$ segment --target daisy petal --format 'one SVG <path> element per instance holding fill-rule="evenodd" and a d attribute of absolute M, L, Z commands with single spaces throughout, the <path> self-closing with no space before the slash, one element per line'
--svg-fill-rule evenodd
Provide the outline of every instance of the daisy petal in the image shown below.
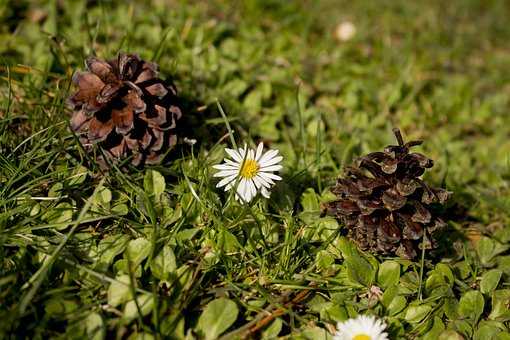
<path fill-rule="evenodd" d="M 261 194 L 266 198 L 270 198 L 270 193 L 264 186 L 261 190 Z"/>
<path fill-rule="evenodd" d="M 261 167 L 260 170 L 262 172 L 278 171 L 280 170 L 284 167 L 280 165 L 271 165 L 273 166 Z"/>
<path fill-rule="evenodd" d="M 252 149 L 251 148 L 248 152 L 248 159 L 255 159 L 255 151 Z"/>
<path fill-rule="evenodd" d="M 263 148 L 263 144 L 262 142 L 258 144 L 255 156 L 255 160 L 258 161 L 259 161 L 259 159 L 262 155 Z"/>
<path fill-rule="evenodd" d="M 247 146 L 245 143 L 244 148 L 238 148 L 238 151 L 243 161 L 246 157 L 247 151 Z"/>
<path fill-rule="evenodd" d="M 239 171 L 236 169 L 232 170 L 225 170 L 218 172 L 213 175 L 215 177 L 225 177 L 235 175 L 237 175 Z"/>
<path fill-rule="evenodd" d="M 243 178 L 240 182 L 238 187 L 237 188 L 237 194 L 241 197 L 244 202 L 249 202 L 248 188 L 247 181 L 247 180 Z"/>
<path fill-rule="evenodd" d="M 225 158 L 224 161 L 227 165 L 235 166 L 236 167 L 240 167 L 241 163 L 242 162 L 235 162 L 229 159 Z"/>
<path fill-rule="evenodd" d="M 257 190 L 261 188 L 262 185 L 260 181 L 257 177 L 254 177 L 252 180 L 255 185 L 255 186 Z"/>
<path fill-rule="evenodd" d="M 219 170 L 234 170 L 240 168 L 238 167 L 233 165 L 225 164 L 216 164 L 218 165 L 214 165 L 213 168 Z"/>
<path fill-rule="evenodd" d="M 259 182 L 262 186 L 267 188 L 269 189 L 274 183 L 271 179 L 267 179 L 262 176 L 259 173 L 255 178 L 255 180 Z"/>
<path fill-rule="evenodd" d="M 263 178 L 269 178 L 275 180 L 281 180 L 283 179 L 279 176 L 272 173 L 261 172 L 260 175 L 263 176 L 265 177 Z"/>
<path fill-rule="evenodd" d="M 249 198 L 251 198 L 255 197 L 257 193 L 257 189 L 255 184 L 253 180 L 249 180 L 249 186 L 251 193 L 250 192 L 251 197 Z"/>
<path fill-rule="evenodd" d="M 259 163 L 263 164 L 265 162 L 273 158 L 277 155 L 279 151 L 277 150 L 270 150 L 263 154 L 262 156 L 259 160 Z"/>
<path fill-rule="evenodd" d="M 283 160 L 283 158 L 282 156 L 278 156 L 271 159 L 267 160 L 263 162 L 259 162 L 262 167 L 272 165 L 279 163 Z"/>
<path fill-rule="evenodd" d="M 252 197 L 251 196 L 251 191 L 250 182 L 252 181 L 246 180 L 245 181 L 245 186 L 244 190 L 245 200 L 247 203 L 251 201 Z"/>
<path fill-rule="evenodd" d="M 239 152 L 235 150 L 227 148 L 225 148 L 225 150 L 232 158 L 238 162 L 242 162 L 243 160 L 243 158 Z"/>
<path fill-rule="evenodd" d="M 221 180 L 216 186 L 218 188 L 222 187 L 222 186 L 226 185 L 236 179 L 236 175 L 232 175 L 227 177 L 226 177 Z"/>

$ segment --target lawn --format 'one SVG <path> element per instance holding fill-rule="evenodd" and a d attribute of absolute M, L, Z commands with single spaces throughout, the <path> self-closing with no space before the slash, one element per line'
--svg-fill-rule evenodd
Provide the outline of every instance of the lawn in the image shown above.
<path fill-rule="evenodd" d="M 242 339 L 247 338 L 332 339 L 337 323 L 361 315 L 375 315 L 386 323 L 390 339 L 510 339 L 510 24 L 510 6 L 505 0 L 405 1 L 305 1 L 251 0 L 239 1 L 50 1 L 3 0 L 0 9 L 0 339 L 65 339 Z M 448 226 L 439 239 L 439 249 L 422 251 L 413 259 L 361 250 L 347 236 L 347 225 L 325 212 L 328 202 L 336 200 L 331 188 L 357 158 L 396 143 L 392 128 L 399 128 L 406 140 L 424 140 L 416 149 L 435 161 L 422 180 L 453 193 L 441 211 Z M 76 90 L 71 81 L 74 73 L 85 70 L 84 60 L 91 55 L 112 60 L 122 50 L 158 64 L 161 77 L 176 84 L 182 117 L 176 124 L 177 143 L 159 165 L 133 166 L 124 161 L 106 169 L 95 162 L 102 150 L 84 148 L 68 123 L 72 112 L 67 99 Z M 281 176 L 268 199 L 258 195 L 252 202 L 238 202 L 217 185 L 214 166 L 228 156 L 223 149 L 246 145 L 253 148 L 260 142 L 283 155 Z"/>

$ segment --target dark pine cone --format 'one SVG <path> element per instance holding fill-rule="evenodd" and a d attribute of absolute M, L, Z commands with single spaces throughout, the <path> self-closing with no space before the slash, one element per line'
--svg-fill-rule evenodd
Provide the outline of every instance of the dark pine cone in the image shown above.
<path fill-rule="evenodd" d="M 174 85 L 158 78 L 157 65 L 140 59 L 137 55 L 120 53 L 116 59 L 105 61 L 90 56 L 86 61 L 87 72 L 77 72 L 73 77 L 73 82 L 79 89 L 67 100 L 74 111 L 71 120 L 71 129 L 80 134 L 80 141 L 87 150 L 91 150 L 93 144 L 99 144 L 109 162 L 113 162 L 126 157 L 131 157 L 134 165 L 158 163 L 167 150 L 175 145 L 177 138 L 175 132 L 176 122 L 181 116 L 181 111 L 177 105 L 177 93 Z M 107 164 L 101 155 L 97 160 L 103 165 Z"/>
<path fill-rule="evenodd" d="M 353 166 L 347 168 L 345 178 L 338 180 L 332 191 L 339 199 L 327 205 L 327 211 L 346 225 L 348 229 L 348 236 L 352 239 L 364 250 L 370 250 L 386 254 L 394 253 L 405 258 L 413 259 L 424 244 L 427 249 L 436 248 L 434 233 L 446 225 L 442 219 L 434 215 L 432 204 L 444 205 L 450 193 L 445 190 L 430 187 L 420 179 L 426 168 L 430 168 L 434 165 L 432 160 L 419 153 L 411 153 L 409 148 L 422 144 L 421 140 L 404 143 L 399 129 L 393 130 L 399 144 L 386 147 L 383 152 L 374 152 L 358 159 Z"/>

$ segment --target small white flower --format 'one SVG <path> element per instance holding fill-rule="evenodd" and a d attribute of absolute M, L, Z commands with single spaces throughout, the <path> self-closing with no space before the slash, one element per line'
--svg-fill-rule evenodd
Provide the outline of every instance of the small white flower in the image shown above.
<path fill-rule="evenodd" d="M 192 146 L 197 143 L 197 140 L 196 139 L 192 139 L 185 137 L 184 138 L 184 142 L 189 145 Z"/>
<path fill-rule="evenodd" d="M 278 155 L 279 150 L 269 150 L 263 154 L 263 143 L 260 143 L 256 149 L 247 149 L 247 145 L 237 150 L 225 148 L 225 150 L 232 159 L 224 158 L 224 163 L 213 166 L 216 169 L 221 171 L 214 174 L 214 177 L 224 177 L 215 187 L 221 187 L 225 186 L 225 191 L 232 189 L 237 184 L 236 199 L 246 202 L 250 202 L 259 192 L 265 197 L 269 199 L 271 187 L 275 184 L 274 180 L 281 180 L 281 177 L 273 173 L 282 169 L 280 163 L 284 157 Z"/>
<path fill-rule="evenodd" d="M 337 331 L 333 339 L 336 340 L 388 340 L 388 334 L 384 331 L 386 327 L 385 323 L 377 319 L 373 316 L 367 316 L 359 315 L 357 318 L 338 323 L 337 327 Z"/>
<path fill-rule="evenodd" d="M 336 27 L 335 31 L 335 35 L 336 39 L 342 42 L 344 42 L 352 39 L 356 33 L 356 29 L 355 25 L 351 22 L 347 21 L 343 22 L 342 22 Z"/>

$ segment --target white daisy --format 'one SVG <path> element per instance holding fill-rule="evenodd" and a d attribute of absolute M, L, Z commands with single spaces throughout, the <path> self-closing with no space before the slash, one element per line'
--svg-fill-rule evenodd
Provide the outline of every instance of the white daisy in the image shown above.
<path fill-rule="evenodd" d="M 385 323 L 377 319 L 373 316 L 367 316 L 359 315 L 357 318 L 338 323 L 337 327 L 337 331 L 333 339 L 336 340 L 388 340 L 388 334 L 384 331 L 386 327 Z"/>
<path fill-rule="evenodd" d="M 232 189 L 237 184 L 236 199 L 245 202 L 250 202 L 259 192 L 265 197 L 269 199 L 271 187 L 275 184 L 274 180 L 281 180 L 281 177 L 273 173 L 282 169 L 280 163 L 284 157 L 278 155 L 279 150 L 269 150 L 263 154 L 263 143 L 260 143 L 256 149 L 247 149 L 247 145 L 237 150 L 225 148 L 225 150 L 232 159 L 224 158 L 224 163 L 213 166 L 216 169 L 220 171 L 214 174 L 214 177 L 224 177 L 215 187 L 221 187 L 225 186 L 225 191 Z"/>

